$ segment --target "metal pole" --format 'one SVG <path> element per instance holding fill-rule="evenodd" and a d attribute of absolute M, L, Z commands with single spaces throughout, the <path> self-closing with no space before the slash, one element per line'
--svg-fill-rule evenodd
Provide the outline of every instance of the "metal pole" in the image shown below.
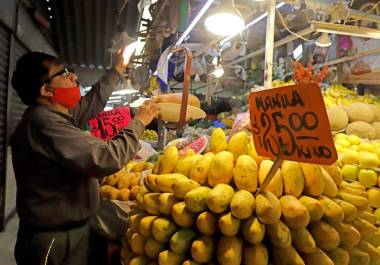
<path fill-rule="evenodd" d="M 268 3 L 267 10 L 268 14 L 267 21 L 266 40 L 265 53 L 265 58 L 264 83 L 264 87 L 267 88 L 271 88 L 272 84 L 273 61 L 274 47 L 275 22 L 276 1 L 277 0 L 269 0 Z"/>

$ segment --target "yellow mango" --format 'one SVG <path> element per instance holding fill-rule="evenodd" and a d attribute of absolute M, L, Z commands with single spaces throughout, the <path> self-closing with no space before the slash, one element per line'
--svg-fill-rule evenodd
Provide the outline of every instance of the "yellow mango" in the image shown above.
<path fill-rule="evenodd" d="M 377 248 L 371 245 L 371 244 L 364 240 L 361 240 L 357 246 L 358 249 L 368 254 L 370 258 L 370 264 L 373 265 L 379 265 L 380 263 L 380 253 L 377 249 Z"/>
<path fill-rule="evenodd" d="M 247 155 L 241 155 L 237 160 L 235 167 L 234 176 L 234 180 L 235 184 L 239 190 L 246 190 L 250 192 L 255 192 L 257 188 L 258 182 L 258 167 L 254 159 Z"/>
<path fill-rule="evenodd" d="M 173 193 L 161 193 L 159 196 L 159 205 L 158 209 L 161 214 L 165 215 L 169 215 L 171 214 L 171 210 L 173 205 L 179 201 L 174 197 Z"/>
<path fill-rule="evenodd" d="M 365 252 L 355 247 L 350 246 L 346 245 L 342 245 L 341 247 L 348 252 L 349 256 L 349 265 L 370 265 L 370 256 Z"/>
<path fill-rule="evenodd" d="M 174 172 L 182 174 L 188 177 L 189 177 L 191 168 L 192 168 L 195 163 L 201 158 L 202 158 L 202 155 L 198 154 L 195 154 L 195 155 L 188 157 L 182 160 L 179 160 L 174 170 Z"/>
<path fill-rule="evenodd" d="M 344 213 L 344 222 L 349 223 L 356 217 L 358 213 L 356 207 L 350 203 L 343 200 L 338 199 L 334 198 L 334 200 L 342 209 Z"/>
<path fill-rule="evenodd" d="M 130 265 L 146 265 L 148 264 L 148 260 L 147 257 L 143 256 L 137 256 L 130 260 L 131 261 L 127 264 Z"/>
<path fill-rule="evenodd" d="M 368 197 L 369 206 L 376 208 L 380 208 L 380 189 L 374 188 L 372 188 L 367 191 L 369 198 Z"/>
<path fill-rule="evenodd" d="M 142 236 L 142 235 L 138 233 L 134 233 L 131 237 L 130 243 L 131 242 L 130 246 L 132 250 L 132 251 L 138 255 L 143 255 L 144 253 L 144 245 L 145 247 L 146 238 Z"/>
<path fill-rule="evenodd" d="M 259 243 L 259 244 L 254 245 L 248 244 L 244 244 L 243 251 L 243 264 L 248 265 L 266 265 L 268 264 L 269 254 L 268 256 L 268 251 L 264 244 Z"/>
<path fill-rule="evenodd" d="M 299 200 L 308 210 L 310 217 L 310 222 L 315 222 L 321 220 L 324 214 L 322 205 L 321 204 L 319 201 L 311 197 L 307 196 L 301 196 Z"/>
<path fill-rule="evenodd" d="M 232 215 L 230 212 L 228 213 L 221 215 L 218 221 L 218 226 L 222 234 L 226 235 L 227 236 L 235 236 L 239 232 L 240 224 L 240 220 L 232 216 Z"/>
<path fill-rule="evenodd" d="M 239 190 L 239 191 L 235 193 L 230 204 L 230 207 L 232 215 L 237 218 L 241 220 L 249 218 L 253 213 L 255 206 L 255 197 L 249 192 L 245 190 Z"/>
<path fill-rule="evenodd" d="M 218 184 L 223 183 L 227 184 L 230 183 L 233 177 L 234 167 L 234 162 L 232 153 L 231 153 L 227 151 L 222 151 L 214 156 L 211 162 L 208 173 L 208 184 L 213 187 L 217 185 Z"/>
<path fill-rule="evenodd" d="M 304 182 L 305 182 L 303 174 L 300 166 L 298 162 L 288 161 L 284 161 L 281 167 L 281 172 L 283 180 L 284 192 L 285 195 L 292 195 L 296 197 L 298 197 L 302 194 L 304 187 Z"/>
<path fill-rule="evenodd" d="M 177 179 L 173 182 L 172 189 L 175 197 L 179 199 L 184 199 L 186 194 L 190 191 L 196 188 L 200 187 L 200 184 L 197 182 L 190 179 L 184 178 L 180 178 L 178 179 Z"/>
<path fill-rule="evenodd" d="M 213 154 L 217 154 L 220 152 L 227 150 L 227 145 L 228 147 L 226 136 L 222 128 L 217 128 L 215 129 L 214 129 L 211 135 L 210 142 L 209 151 L 215 153 Z"/>
<path fill-rule="evenodd" d="M 342 185 L 339 190 L 341 192 L 345 192 L 354 195 L 360 196 L 366 199 L 370 198 L 369 197 L 367 191 L 364 191 L 360 189 L 354 188 L 353 186 L 349 185 Z"/>
<path fill-rule="evenodd" d="M 186 253 L 191 246 L 193 239 L 197 236 L 196 232 L 191 229 L 187 228 L 183 228 L 178 231 L 171 237 L 170 242 L 170 247 L 172 251 L 179 254 L 182 254 Z"/>
<path fill-rule="evenodd" d="M 364 197 L 352 194 L 347 192 L 339 191 L 338 194 L 338 198 L 350 203 L 356 207 L 359 211 L 367 209 L 369 205 L 368 203 L 368 199 L 364 198 Z"/>
<path fill-rule="evenodd" d="M 146 241 L 144 248 L 145 254 L 147 256 L 152 259 L 157 259 L 159 253 L 165 250 L 165 245 L 157 241 L 153 238 L 148 238 Z"/>
<path fill-rule="evenodd" d="M 336 197 L 336 196 L 338 192 L 338 188 L 334 181 L 327 171 L 322 167 L 320 167 L 322 172 L 322 176 L 325 184 L 324 187 L 323 193 L 322 194 L 328 197 L 332 197 L 330 198 Z"/>
<path fill-rule="evenodd" d="M 234 189 L 229 185 L 221 183 L 222 184 L 217 184 L 210 192 L 208 196 L 207 205 L 210 210 L 215 213 L 222 213 L 228 209 L 230 205 L 230 203 L 234 195 Z"/>
<path fill-rule="evenodd" d="M 263 160 L 268 160 L 269 158 L 258 155 L 254 144 L 253 139 L 250 139 L 250 141 L 248 145 L 248 149 L 247 151 L 249 156 L 251 156 L 256 162 L 258 166 L 260 165 Z"/>
<path fill-rule="evenodd" d="M 333 226 L 330 225 L 325 222 L 321 221 L 311 223 L 308 228 L 309 231 L 312 235 L 318 247 L 322 249 L 322 250 L 329 251 L 333 250 L 339 246 L 340 242 L 340 238 L 338 233 Z"/>
<path fill-rule="evenodd" d="M 280 219 L 281 215 L 281 206 L 280 202 L 277 197 L 270 192 L 266 191 L 263 192 L 256 196 L 256 214 L 258 218 L 262 223 L 267 224 L 271 224 L 275 223 Z"/>
<path fill-rule="evenodd" d="M 131 215 L 130 218 L 130 224 L 131 228 L 132 228 L 136 231 L 138 231 L 139 228 L 139 224 L 142 218 L 144 218 L 146 215 L 142 213 L 136 213 L 138 214 Z"/>
<path fill-rule="evenodd" d="M 180 254 L 178 254 L 169 250 L 164 250 L 166 251 L 161 252 L 158 257 L 158 264 L 161 265 L 180 265 L 184 259 L 184 256 Z"/>
<path fill-rule="evenodd" d="M 272 245 L 277 246 L 275 247 L 287 248 L 291 246 L 292 240 L 291 233 L 288 227 L 282 221 L 278 221 L 277 223 L 269 225 L 268 224 L 266 230 L 270 241 L 271 241 Z"/>
<path fill-rule="evenodd" d="M 282 196 L 283 192 L 283 180 L 282 176 L 281 171 L 279 168 L 278 170 L 268 185 L 265 189 L 265 191 L 267 191 L 271 192 L 278 198 Z M 259 168 L 259 182 L 260 186 L 262 185 L 266 178 L 274 162 L 270 160 L 263 160 L 260 165 Z"/>
<path fill-rule="evenodd" d="M 210 188 L 202 186 L 202 187 L 197 188 L 192 190 L 186 194 L 185 199 L 186 208 L 192 212 L 195 213 L 199 213 L 204 211 L 207 210 L 207 202 L 209 194 L 211 190 Z"/>
<path fill-rule="evenodd" d="M 165 150 L 163 155 L 161 157 L 159 167 L 159 173 L 161 174 L 165 174 L 172 173 L 174 170 L 176 166 L 179 159 L 179 153 L 177 147 L 173 146 L 171 146 Z"/>
<path fill-rule="evenodd" d="M 331 221 L 342 222 L 344 218 L 344 213 L 342 209 L 336 202 L 329 198 L 325 196 L 320 196 L 319 201 L 321 203 L 325 216 L 326 220 Z"/>
<path fill-rule="evenodd" d="M 151 232 L 151 228 L 154 221 L 155 220 L 159 217 L 157 216 L 148 216 L 144 217 L 140 220 L 138 230 L 141 235 L 145 237 L 151 237 L 152 233 Z"/>
<path fill-rule="evenodd" d="M 305 264 L 310 265 L 334 265 L 334 263 L 333 262 L 325 252 L 318 248 L 317 249 L 314 253 L 306 253 L 302 255 L 303 261 L 304 259 Z"/>
<path fill-rule="evenodd" d="M 325 184 L 321 169 L 318 165 L 302 163 L 300 163 L 302 171 L 304 175 L 305 179 L 305 185 L 304 194 L 311 196 L 319 196 L 323 193 L 325 185 Z"/>
<path fill-rule="evenodd" d="M 159 242 L 164 243 L 168 242 L 173 234 L 177 231 L 177 227 L 175 223 L 167 219 L 163 218 L 160 217 L 155 220 L 152 225 L 152 232 L 153 238 Z"/>
<path fill-rule="evenodd" d="M 310 233 L 306 228 L 301 228 L 299 229 L 291 230 L 292 243 L 295 248 L 296 248 L 298 252 L 303 253 L 312 253 L 316 251 L 316 244 L 314 239 Z"/>
<path fill-rule="evenodd" d="M 376 223 L 376 219 L 377 220 L 375 215 L 374 214 L 367 211 L 363 211 L 358 213 L 357 217 L 361 218 L 365 220 L 373 225 L 377 224 Z"/>
<path fill-rule="evenodd" d="M 252 216 L 246 220 L 245 219 L 242 223 L 242 228 L 243 238 L 248 242 L 252 244 L 256 244 L 262 242 L 263 239 L 265 235 L 265 225 L 260 223 L 260 222 L 257 217 L 253 216 Z"/>
<path fill-rule="evenodd" d="M 182 265 L 200 265 L 200 263 L 198 263 L 192 260 L 187 260 L 183 262 Z"/>
<path fill-rule="evenodd" d="M 214 242 L 212 238 L 207 236 L 201 236 L 194 240 L 191 246 L 191 255 L 193 259 L 197 262 L 202 263 L 206 263 L 211 261 L 214 251 L 215 245 L 214 247 Z"/>
<path fill-rule="evenodd" d="M 281 248 L 275 247 L 272 249 L 272 253 L 274 262 L 274 264 L 279 265 L 305 265 L 304 261 L 298 253 L 294 248 L 294 247 L 291 246 L 287 248 Z"/>
<path fill-rule="evenodd" d="M 338 248 L 336 249 L 326 253 L 334 263 L 336 265 L 348 265 L 349 263 L 350 257 L 347 251 L 341 248 Z"/>
<path fill-rule="evenodd" d="M 197 182 L 202 185 L 206 185 L 208 180 L 208 175 L 210 166 L 213 159 L 215 155 L 214 153 L 208 153 L 195 162 L 190 171 L 190 179 Z"/>
<path fill-rule="evenodd" d="M 176 224 L 182 227 L 191 227 L 193 224 L 195 219 L 195 215 L 187 209 L 186 210 L 186 206 L 184 202 L 179 202 L 175 204 L 174 204 L 172 208 L 172 217 Z"/>
<path fill-rule="evenodd" d="M 352 221 L 352 225 L 358 230 L 362 238 L 362 239 L 366 240 L 370 238 L 377 230 L 375 226 L 363 219 L 357 217 Z"/>
<path fill-rule="evenodd" d="M 160 193 L 148 193 L 143 196 L 143 200 L 145 209 L 149 214 L 154 215 L 159 215 L 159 209 L 158 211 L 159 205 L 159 199 Z"/>
<path fill-rule="evenodd" d="M 340 238 L 340 243 L 343 244 L 352 246 L 356 246 L 359 242 L 361 240 L 361 236 L 358 230 L 353 226 L 351 224 L 347 224 L 342 222 L 335 221 L 330 223 L 335 229 L 338 233 Z"/>
<path fill-rule="evenodd" d="M 310 216 L 307 208 L 295 197 L 291 195 L 285 195 L 280 198 L 280 200 L 282 211 L 282 217 L 284 222 L 288 227 L 293 229 L 304 228 L 308 225 L 310 220 Z"/>
<path fill-rule="evenodd" d="M 333 180 L 335 184 L 339 187 L 343 180 L 343 178 L 341 170 L 337 165 L 332 165 L 328 166 L 326 165 L 321 166 L 325 169 Z"/>
<path fill-rule="evenodd" d="M 248 152 L 248 147 L 249 139 L 247 133 L 246 133 L 243 131 L 242 131 L 234 134 L 231 138 L 228 144 L 228 151 L 232 153 L 235 161 L 237 161 L 237 160 L 240 155 L 246 155 Z"/>
<path fill-rule="evenodd" d="M 152 170 L 152 174 L 159 174 L 161 162 L 161 160 L 163 156 L 162 154 L 161 157 L 160 155 L 157 161 L 156 161 Z"/>
<path fill-rule="evenodd" d="M 375 247 L 379 247 L 380 245 L 380 230 L 376 231 L 369 239 L 368 237 L 368 242 L 374 246 Z"/>
<path fill-rule="evenodd" d="M 173 183 L 178 179 L 182 178 L 186 179 L 187 177 L 184 175 L 177 173 L 172 173 L 170 174 L 165 174 L 157 175 L 155 178 L 156 188 L 161 192 L 169 192 L 169 193 L 173 192 L 172 187 Z"/>
<path fill-rule="evenodd" d="M 217 225 L 218 220 L 215 214 L 214 214 L 210 212 L 206 211 L 198 215 L 196 222 L 196 224 L 197 228 L 200 233 L 208 236 L 212 236 L 216 231 Z"/>
<path fill-rule="evenodd" d="M 145 161 L 141 161 L 139 162 L 132 167 L 131 172 L 138 173 L 138 172 L 142 172 L 144 169 L 147 162 Z"/>
<path fill-rule="evenodd" d="M 242 261 L 242 255 L 243 241 L 237 237 L 233 237 L 223 236 L 219 239 L 217 246 L 217 256 L 218 264 L 223 265 L 240 265 Z"/>
<path fill-rule="evenodd" d="M 153 174 L 149 174 L 145 179 L 144 177 L 144 183 L 149 190 L 153 192 L 159 192 L 158 187 L 157 189 L 155 179 L 157 175 Z"/>

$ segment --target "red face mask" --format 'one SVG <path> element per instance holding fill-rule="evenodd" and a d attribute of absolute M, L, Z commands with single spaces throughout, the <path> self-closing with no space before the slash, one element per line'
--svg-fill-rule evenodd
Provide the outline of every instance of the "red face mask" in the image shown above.
<path fill-rule="evenodd" d="M 54 94 L 52 98 L 51 96 L 51 102 L 56 103 L 60 104 L 65 107 L 69 108 L 73 108 L 77 105 L 81 98 L 79 85 L 74 87 L 66 88 L 54 88 Z"/>

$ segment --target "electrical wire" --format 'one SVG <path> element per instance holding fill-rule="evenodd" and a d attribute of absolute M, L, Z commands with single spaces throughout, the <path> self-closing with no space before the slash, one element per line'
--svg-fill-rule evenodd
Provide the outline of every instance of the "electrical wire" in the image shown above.
<path fill-rule="evenodd" d="M 380 5 L 380 1 L 378 1 L 371 9 L 366 11 L 364 14 L 364 15 L 357 19 L 354 19 L 347 21 L 351 23 L 353 22 L 356 22 L 361 20 L 367 16 Z M 350 12 L 348 10 L 347 15 L 348 17 Z M 353 0 L 352 3 L 354 2 Z"/>
<path fill-rule="evenodd" d="M 306 38 L 290 30 L 284 18 L 281 13 L 277 8 L 276 11 L 278 13 L 280 20 L 282 23 L 285 29 L 290 33 L 303 40 L 307 42 L 309 42 L 309 39 Z"/>

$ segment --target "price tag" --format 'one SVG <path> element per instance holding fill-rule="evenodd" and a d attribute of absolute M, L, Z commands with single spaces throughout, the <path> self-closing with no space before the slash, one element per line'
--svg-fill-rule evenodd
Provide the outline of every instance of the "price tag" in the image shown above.
<path fill-rule="evenodd" d="M 107 111 L 100 112 L 97 116 L 89 121 L 89 125 L 90 129 L 92 135 L 100 139 L 104 140 L 108 140 L 112 138 L 130 123 L 131 117 L 129 107 L 124 106 Z"/>
<path fill-rule="evenodd" d="M 334 163 L 337 159 L 337 154 L 333 140 L 322 96 L 318 85 L 310 83 L 282 87 L 250 93 L 249 101 L 250 117 L 254 143 L 258 154 L 266 157 L 275 158 L 280 152 L 281 146 L 285 146 L 282 159 L 308 163 L 330 165 Z"/>

